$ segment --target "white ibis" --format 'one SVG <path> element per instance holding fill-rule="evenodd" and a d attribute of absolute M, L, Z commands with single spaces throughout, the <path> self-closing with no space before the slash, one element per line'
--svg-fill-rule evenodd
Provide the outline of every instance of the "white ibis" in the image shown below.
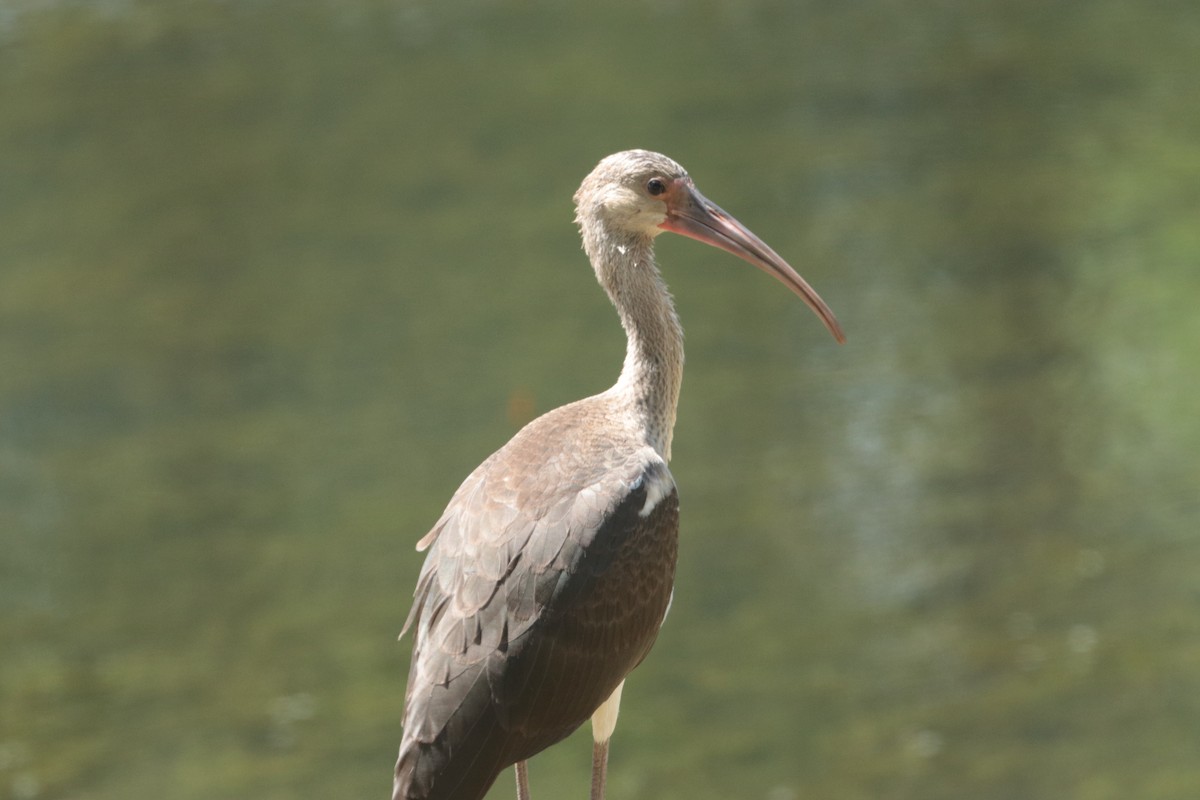
<path fill-rule="evenodd" d="M 682 166 L 658 153 L 635 150 L 607 156 L 587 177 L 574 197 L 583 243 L 599 281 L 615 305 L 627 337 L 627 352 L 619 380 L 607 391 L 553 410 L 531 422 L 468 476 L 417 550 L 430 549 L 420 574 L 406 627 L 416 630 L 392 800 L 480 800 L 504 768 L 516 764 L 518 799 L 528 800 L 527 759 L 568 736 L 590 718 L 594 726 L 592 800 L 603 798 L 609 739 L 614 731 L 624 679 L 650 651 L 671 601 L 677 548 L 678 502 L 675 483 L 668 466 L 683 365 L 683 336 L 672 301 L 656 265 L 652 245 L 657 234 L 669 230 L 721 248 L 773 275 L 803 299 L 840 343 L 845 338 L 832 312 L 803 278 L 753 233 L 700 194 Z"/>

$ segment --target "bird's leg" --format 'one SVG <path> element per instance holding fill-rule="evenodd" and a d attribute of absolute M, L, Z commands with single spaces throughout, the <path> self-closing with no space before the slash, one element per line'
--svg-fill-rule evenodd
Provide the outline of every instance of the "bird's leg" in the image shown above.
<path fill-rule="evenodd" d="M 616 725 L 623 686 L 623 680 L 607 699 L 594 713 L 592 717 L 593 738 L 594 740 L 591 800 L 604 800 L 609 742 Z"/>
<path fill-rule="evenodd" d="M 593 748 L 593 759 L 591 793 L 591 800 L 604 800 L 609 743 L 607 739 L 603 741 L 595 741 Z"/>
<path fill-rule="evenodd" d="M 516 777 L 516 796 L 517 800 L 529 800 L 530 795 L 529 790 L 527 761 L 517 761 L 514 768 Z"/>

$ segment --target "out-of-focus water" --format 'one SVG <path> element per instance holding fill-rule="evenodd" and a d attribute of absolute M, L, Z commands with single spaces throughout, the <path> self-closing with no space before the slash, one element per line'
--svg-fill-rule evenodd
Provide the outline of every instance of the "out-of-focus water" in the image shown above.
<path fill-rule="evenodd" d="M 784 289 L 721 252 L 665 236 L 659 254 L 688 332 L 688 362 L 672 467 L 681 487 L 684 519 L 676 603 L 654 653 L 629 682 L 611 761 L 611 798 L 1114 800 L 1200 797 L 1200 103 L 1200 6 L 1168 2 L 847 3 L 523 2 L 39 2 L 15 0 L 0 7 L 0 799 L 384 797 L 389 789 L 410 642 L 396 643 L 421 558 L 413 549 L 463 476 L 533 414 L 609 386 L 624 352 L 619 326 L 578 247 L 569 196 L 600 156 L 633 146 L 660 149 L 685 163 L 705 193 L 741 218 L 804 273 L 839 314 L 850 339 L 840 348 Z M 590 761 L 586 737 L 539 755 L 530 768 L 537 798 L 584 796 Z"/>

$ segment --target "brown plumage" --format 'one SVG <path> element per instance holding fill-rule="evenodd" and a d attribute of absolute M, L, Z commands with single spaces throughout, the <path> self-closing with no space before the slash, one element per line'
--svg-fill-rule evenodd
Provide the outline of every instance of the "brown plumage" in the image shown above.
<path fill-rule="evenodd" d="M 624 678 L 649 653 L 670 602 L 677 550 L 678 498 L 667 464 L 683 365 L 682 331 L 653 257 L 653 237 L 670 229 L 729 250 L 781 279 L 815 309 L 840 342 L 842 333 L 828 308 L 796 273 L 750 232 L 696 192 L 684 169 L 663 155 L 632 150 L 603 159 L 574 196 L 584 245 L 601 284 L 616 306 L 629 341 L 621 377 L 609 391 L 551 411 L 529 424 L 467 477 L 419 548 L 429 548 L 407 624 L 415 634 L 404 716 L 404 734 L 395 773 L 393 800 L 479 800 L 506 766 L 522 762 L 567 736 L 595 714 L 593 798 L 602 796 L 608 743 Z M 518 771 L 518 796 L 529 792 Z"/>

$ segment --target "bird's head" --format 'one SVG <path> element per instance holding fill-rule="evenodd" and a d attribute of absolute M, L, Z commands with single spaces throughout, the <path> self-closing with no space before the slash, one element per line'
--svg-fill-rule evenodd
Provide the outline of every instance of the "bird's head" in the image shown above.
<path fill-rule="evenodd" d="M 583 227 L 598 225 L 620 237 L 635 236 L 656 237 L 661 231 L 670 211 L 670 202 L 684 184 L 691 186 L 691 181 L 683 167 L 665 155 L 643 150 L 630 150 L 611 155 L 602 160 L 585 179 L 574 197 L 577 210 L 577 222 Z"/>
<path fill-rule="evenodd" d="M 631 240 L 648 242 L 664 231 L 674 232 L 722 249 L 752 264 L 788 286 L 817 314 L 838 342 L 844 342 L 844 334 L 833 313 L 807 282 L 774 251 L 747 228 L 700 193 L 684 168 L 667 156 L 646 150 L 630 150 L 611 155 L 603 159 L 584 180 L 575 195 L 576 219 L 583 233 L 586 247 L 592 252 L 590 240 L 604 239 L 616 244 Z"/>

